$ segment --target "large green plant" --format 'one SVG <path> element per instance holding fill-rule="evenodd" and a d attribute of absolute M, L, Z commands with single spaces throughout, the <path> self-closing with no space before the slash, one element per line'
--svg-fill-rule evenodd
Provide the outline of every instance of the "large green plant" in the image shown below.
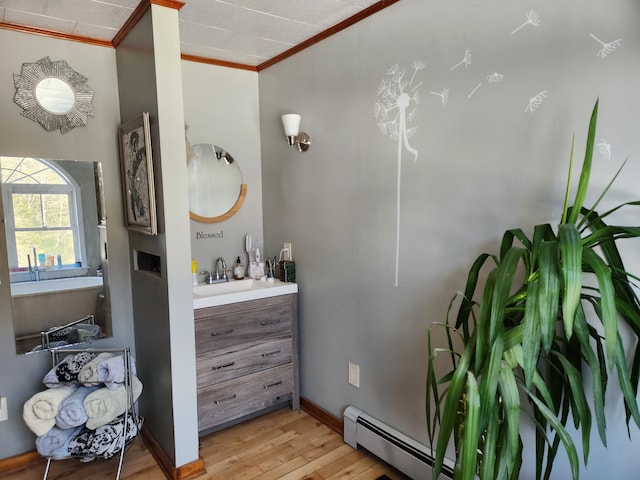
<path fill-rule="evenodd" d="M 617 245 L 619 239 L 640 237 L 640 227 L 612 226 L 605 221 L 610 214 L 624 206 L 640 206 L 640 201 L 628 202 L 599 215 L 595 209 L 613 181 L 608 185 L 592 209 L 583 208 L 591 171 L 598 107 L 596 101 L 589 125 L 585 156 L 573 206 L 569 208 L 573 144 L 562 219 L 555 231 L 549 224 L 535 226 L 531 239 L 519 228 L 504 233 L 499 255 L 482 254 L 477 258 L 468 275 L 465 292 L 454 297 L 445 323 L 433 324 L 428 333 L 427 417 L 430 442 L 435 453 L 434 479 L 439 476 L 449 440 L 453 437 L 456 454 L 455 475 L 457 479 L 518 479 L 523 446 L 520 434 L 520 412 L 531 415 L 536 431 L 536 478 L 549 478 L 560 443 L 566 451 L 574 480 L 579 477 L 579 461 L 577 449 L 566 429 L 569 418 L 581 433 L 583 460 L 587 465 L 593 413 L 601 441 L 606 445 L 605 393 L 609 373 L 616 372 L 623 396 L 628 425 L 631 418 L 640 426 L 640 414 L 636 400 L 640 370 L 640 343 L 635 342 L 629 370 L 618 323 L 625 322 L 636 339 L 640 337 L 640 304 L 632 286 L 638 278 L 625 270 Z M 432 348 L 432 330 L 444 326 L 446 348 Z M 456 297 L 461 298 L 454 326 L 449 319 Z M 489 271 L 485 282 L 479 283 L 483 268 Z M 443 355 L 446 373 L 439 375 Z"/>

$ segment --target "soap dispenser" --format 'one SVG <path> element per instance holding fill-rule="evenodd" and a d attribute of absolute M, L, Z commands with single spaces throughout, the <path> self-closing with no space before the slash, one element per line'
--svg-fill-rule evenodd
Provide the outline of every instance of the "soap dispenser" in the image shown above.
<path fill-rule="evenodd" d="M 233 270 L 233 278 L 237 280 L 243 279 L 245 275 L 245 272 L 244 265 L 242 264 L 240 256 L 238 256 L 234 265 Z"/>

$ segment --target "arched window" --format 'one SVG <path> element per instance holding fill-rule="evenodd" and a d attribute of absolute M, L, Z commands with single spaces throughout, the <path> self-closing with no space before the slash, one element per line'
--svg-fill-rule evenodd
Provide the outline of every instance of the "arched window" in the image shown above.
<path fill-rule="evenodd" d="M 6 227 L 7 249 L 9 267 L 12 272 L 23 271 L 30 266 L 54 268 L 81 266 L 84 253 L 82 249 L 84 234 L 82 227 L 82 214 L 78 184 L 61 169 L 43 159 L 24 157 L 0 157 L 0 177 L 2 184 L 2 197 Z"/>

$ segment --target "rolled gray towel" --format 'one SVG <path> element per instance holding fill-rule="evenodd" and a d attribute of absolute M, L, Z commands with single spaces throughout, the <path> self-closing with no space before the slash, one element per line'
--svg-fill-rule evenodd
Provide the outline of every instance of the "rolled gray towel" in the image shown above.
<path fill-rule="evenodd" d="M 93 430 L 112 421 L 114 419 L 124 413 L 127 406 L 128 398 L 127 392 L 124 384 L 120 384 L 117 388 L 112 390 L 105 388 L 101 388 L 91 393 L 84 399 L 83 404 L 88 417 L 86 427 Z M 133 399 L 135 402 L 142 392 L 143 385 L 135 375 L 132 379 L 132 387 Z"/>

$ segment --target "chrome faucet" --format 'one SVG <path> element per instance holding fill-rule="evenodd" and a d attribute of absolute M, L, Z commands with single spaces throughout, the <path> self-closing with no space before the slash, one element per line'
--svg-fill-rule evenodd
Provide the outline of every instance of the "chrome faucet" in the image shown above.
<path fill-rule="evenodd" d="M 228 281 L 226 261 L 222 257 L 218 257 L 216 261 L 215 266 L 214 281 Z M 220 272 L 220 265 L 222 268 L 222 272 Z"/>
<path fill-rule="evenodd" d="M 34 267 L 33 267 L 29 270 L 35 282 L 40 281 L 40 273 L 42 270 L 42 269 L 36 266 Z"/>
<path fill-rule="evenodd" d="M 30 255 L 27 255 L 28 261 L 28 270 L 30 274 L 34 281 L 40 281 L 40 272 L 46 270 L 45 268 L 38 267 L 36 258 L 34 253 L 34 261 L 35 265 L 33 266 L 32 267 Z M 35 248 L 34 251 L 35 253 Z"/>
<path fill-rule="evenodd" d="M 202 271 L 201 274 L 206 275 L 206 282 L 207 284 L 211 284 L 215 283 L 214 280 L 213 272 L 211 271 Z"/>

